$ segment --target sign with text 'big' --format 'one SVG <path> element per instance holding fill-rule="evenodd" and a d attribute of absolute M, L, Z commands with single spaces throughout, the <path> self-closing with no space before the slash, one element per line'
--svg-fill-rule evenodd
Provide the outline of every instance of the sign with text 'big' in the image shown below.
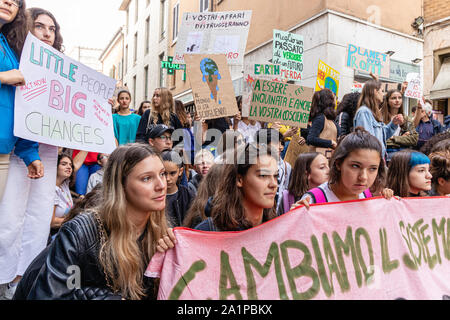
<path fill-rule="evenodd" d="M 20 62 L 20 70 L 25 78 L 26 84 L 16 89 L 15 104 L 14 135 L 18 137 L 51 145 L 93 152 L 111 153 L 116 148 L 114 136 L 111 106 L 108 101 L 114 94 L 116 80 L 109 78 L 70 58 L 39 40 L 29 33 L 24 46 Z"/>

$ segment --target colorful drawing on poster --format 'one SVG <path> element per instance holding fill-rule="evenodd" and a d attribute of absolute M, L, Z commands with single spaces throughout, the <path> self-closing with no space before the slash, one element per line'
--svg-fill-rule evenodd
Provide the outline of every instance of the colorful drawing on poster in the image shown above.
<path fill-rule="evenodd" d="M 340 72 L 332 68 L 321 60 L 319 60 L 318 73 L 316 84 L 315 91 L 319 91 L 325 88 L 330 89 L 334 93 L 336 97 L 338 96 L 339 86 Z"/>
<path fill-rule="evenodd" d="M 236 102 L 235 95 L 227 60 L 224 54 L 210 55 L 195 55 L 185 55 L 186 66 L 193 94 L 196 110 L 200 118 L 205 120 L 225 117 L 229 116 L 233 116 L 239 113 Z"/>

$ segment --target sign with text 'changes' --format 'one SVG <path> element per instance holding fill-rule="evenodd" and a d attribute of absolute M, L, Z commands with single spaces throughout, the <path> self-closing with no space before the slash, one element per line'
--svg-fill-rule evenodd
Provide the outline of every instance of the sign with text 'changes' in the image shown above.
<path fill-rule="evenodd" d="M 412 198 L 399 200 L 371 199 L 314 205 L 307 211 L 303 206 L 257 227 L 241 232 L 204 232 L 181 228 L 174 229 L 178 244 L 164 254 L 156 253 L 147 269 L 146 276 L 161 277 L 158 299 L 187 300 L 219 299 L 224 300 L 285 300 L 332 299 L 374 300 L 417 299 L 438 300 L 447 299 L 450 294 L 450 244 L 449 240 L 450 224 L 450 197 L 435 198 Z"/>
<path fill-rule="evenodd" d="M 115 90 L 116 80 L 109 78 L 70 58 L 39 40 L 29 33 L 24 46 L 20 62 L 20 70 L 25 78 L 26 84 L 16 89 L 14 134 L 19 137 L 37 142 L 74 149 L 95 152 L 111 153 L 115 148 L 113 125 L 111 106 L 107 100 L 113 96 Z"/>

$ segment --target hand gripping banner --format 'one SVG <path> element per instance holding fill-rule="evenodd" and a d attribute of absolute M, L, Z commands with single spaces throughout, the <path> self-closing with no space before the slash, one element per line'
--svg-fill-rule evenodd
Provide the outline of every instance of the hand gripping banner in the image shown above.
<path fill-rule="evenodd" d="M 146 276 L 161 277 L 158 299 L 200 299 L 246 299 L 253 300 L 284 299 L 379 299 L 383 300 L 400 299 L 446 299 L 450 294 L 450 198 L 417 198 L 385 200 L 381 198 L 335 203 L 312 205 L 309 211 L 302 207 L 257 227 L 243 232 L 204 232 L 181 228 L 175 228 L 177 243 L 175 247 L 164 254 L 156 254 L 147 269 Z"/>

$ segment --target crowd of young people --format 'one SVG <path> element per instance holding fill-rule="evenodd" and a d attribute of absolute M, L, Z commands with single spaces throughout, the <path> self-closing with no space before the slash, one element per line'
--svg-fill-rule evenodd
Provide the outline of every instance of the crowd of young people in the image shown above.
<path fill-rule="evenodd" d="M 340 104 L 332 91 L 327 89 L 316 92 L 312 98 L 310 122 L 307 129 L 291 128 L 278 123 L 263 123 L 240 116 L 203 121 L 195 114 L 187 111 L 182 102 L 173 99 L 171 92 L 166 88 L 155 88 L 151 101 L 143 101 L 135 113 L 131 107 L 132 95 L 126 88 L 118 91 L 116 101 L 112 100 L 114 131 L 117 147 L 110 155 L 58 148 L 16 138 L 12 135 L 13 117 L 3 117 L 1 121 L 10 121 L 0 137 L 0 185 L 4 186 L 0 206 L 0 282 L 3 298 L 24 300 L 43 299 L 155 299 L 159 281 L 144 276 L 144 271 L 155 252 L 169 250 L 177 244 L 172 228 L 182 226 L 205 231 L 241 231 L 255 227 L 302 205 L 308 208 L 314 203 L 347 201 L 382 196 L 388 199 L 393 197 L 450 196 L 450 131 L 432 117 L 431 101 L 419 101 L 414 117 L 407 117 L 404 108 L 403 88 L 384 93 L 380 82 L 376 78 L 366 82 L 361 93 L 347 93 Z M 59 24 L 50 12 L 36 8 L 27 11 L 23 0 L 6 0 L 0 2 L 11 10 L 0 12 L 2 56 L 0 74 L 2 103 L 10 116 L 14 107 L 14 87 L 25 82 L 18 69 L 18 58 L 26 35 L 27 21 L 31 22 L 31 33 L 57 50 L 63 50 Z M 301 144 L 308 144 L 308 152 L 299 154 L 292 167 L 284 158 L 293 135 L 299 135 Z M 68 285 L 71 265 L 80 269 L 78 285 Z M 14 184 L 11 179 L 21 174 L 26 183 Z M 241 108 L 241 98 L 237 97 L 237 104 Z"/>

